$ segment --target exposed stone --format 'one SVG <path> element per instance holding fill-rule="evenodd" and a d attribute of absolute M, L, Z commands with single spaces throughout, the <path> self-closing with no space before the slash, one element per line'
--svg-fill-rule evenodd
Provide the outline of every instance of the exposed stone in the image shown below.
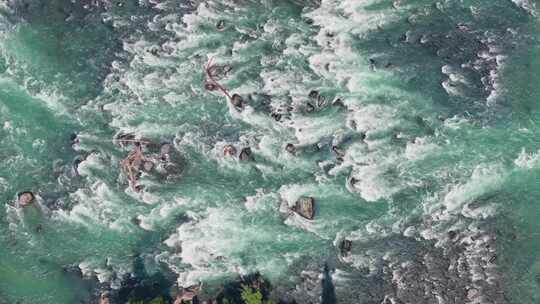
<path fill-rule="evenodd" d="M 326 98 L 323 96 L 318 96 L 317 101 L 317 105 L 319 108 L 324 106 L 326 101 Z"/>
<path fill-rule="evenodd" d="M 341 256 L 345 256 L 349 254 L 352 248 L 352 241 L 350 240 L 345 239 L 341 241 L 340 246 L 340 250 Z"/>
<path fill-rule="evenodd" d="M 76 133 L 72 133 L 70 136 L 70 138 L 72 145 L 79 144 L 80 142 L 78 135 Z"/>
<path fill-rule="evenodd" d="M 237 152 L 235 147 L 231 145 L 226 145 L 223 149 L 223 155 L 227 156 L 228 155 L 232 156 L 236 155 Z"/>
<path fill-rule="evenodd" d="M 297 200 L 293 209 L 296 213 L 305 218 L 310 220 L 314 219 L 315 211 L 314 207 L 315 201 L 313 197 L 308 197 L 302 196 Z"/>
<path fill-rule="evenodd" d="M 333 107 L 334 106 L 341 107 L 345 107 L 345 105 L 342 100 L 341 98 L 338 98 L 336 99 L 332 102 Z"/>
<path fill-rule="evenodd" d="M 306 108 L 306 112 L 310 113 L 314 111 L 315 109 L 315 108 L 311 103 L 307 103 Z"/>
<path fill-rule="evenodd" d="M 252 151 L 251 150 L 248 146 L 247 148 L 243 148 L 240 153 L 239 158 L 242 161 L 246 161 L 251 160 Z"/>
<path fill-rule="evenodd" d="M 216 29 L 219 31 L 223 31 L 225 28 L 225 21 L 223 20 L 219 20 L 216 25 Z"/>
<path fill-rule="evenodd" d="M 244 106 L 244 102 L 241 96 L 237 94 L 233 94 L 231 98 L 231 104 L 236 107 L 241 108 Z"/>
<path fill-rule="evenodd" d="M 467 299 L 471 301 L 472 301 L 479 297 L 480 296 L 480 292 L 476 288 L 472 288 L 467 291 Z"/>
<path fill-rule="evenodd" d="M 296 152 L 296 148 L 293 144 L 289 143 L 288 143 L 285 148 L 286 151 L 292 154 L 295 154 Z"/>
<path fill-rule="evenodd" d="M 21 207 L 24 207 L 29 205 L 33 203 L 35 198 L 34 194 L 32 192 L 26 191 L 18 194 L 18 202 Z"/>

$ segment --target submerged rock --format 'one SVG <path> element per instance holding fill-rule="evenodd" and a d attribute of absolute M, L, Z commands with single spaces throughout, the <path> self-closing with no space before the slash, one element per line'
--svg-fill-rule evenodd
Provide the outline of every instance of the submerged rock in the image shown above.
<path fill-rule="evenodd" d="M 181 288 L 180 293 L 176 298 L 174 302 L 174 304 L 188 303 L 198 303 L 198 294 L 200 290 L 200 286 L 192 286 L 185 288 Z"/>
<path fill-rule="evenodd" d="M 218 88 L 217 87 L 215 84 L 211 83 L 206 83 L 204 86 L 206 90 L 210 91 L 214 91 Z"/>
<path fill-rule="evenodd" d="M 33 203 L 35 199 L 35 197 L 33 193 L 29 191 L 25 191 L 18 194 L 18 202 L 21 207 L 25 207 Z"/>
<path fill-rule="evenodd" d="M 303 197 L 305 196 L 301 197 L 297 200 L 293 209 L 296 213 L 305 218 L 310 220 L 314 219 L 315 211 L 314 207 L 315 201 L 313 197 Z"/>
<path fill-rule="evenodd" d="M 289 143 L 288 143 L 285 148 L 286 151 L 294 155 L 296 152 L 296 148 L 293 144 Z"/>

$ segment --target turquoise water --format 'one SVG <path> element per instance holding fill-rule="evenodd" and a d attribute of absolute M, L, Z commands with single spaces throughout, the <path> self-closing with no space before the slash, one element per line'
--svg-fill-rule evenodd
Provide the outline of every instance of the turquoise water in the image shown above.
<path fill-rule="evenodd" d="M 447 1 L 399 0 L 245 1 L 66 1 L 26 1 L 0 0 L 0 200 L 0 303 L 96 303 L 102 291 L 120 295 L 130 278 L 162 274 L 168 282 L 163 289 L 174 297 L 179 287 L 203 283 L 202 299 L 215 298 L 224 285 L 243 275 L 259 272 L 272 284 L 272 299 L 304 303 L 324 302 L 321 280 L 331 278 L 337 303 L 540 303 L 540 220 L 540 140 L 539 74 L 540 36 L 539 3 L 533 0 Z M 121 164 L 135 145 L 117 140 L 128 133 L 134 141 L 150 142 L 141 151 L 155 167 L 132 184 Z M 237 110 L 219 90 L 206 90 L 205 65 L 231 66 L 229 73 L 217 75 L 220 85 L 244 98 L 245 106 Z M 289 210 L 302 195 L 315 198 L 315 219 L 310 221 Z M 18 192 L 33 191 L 36 202 L 24 208 L 17 203 Z M 352 241 L 351 252 L 342 255 L 339 248 L 344 239 Z M 252 160 L 239 160 L 240 150 L 250 147 Z M 168 158 L 163 159 L 160 150 L 165 143 L 173 146 Z M 235 156 L 223 155 L 227 144 L 235 146 Z M 286 144 L 294 144 L 296 152 L 287 152 Z"/>

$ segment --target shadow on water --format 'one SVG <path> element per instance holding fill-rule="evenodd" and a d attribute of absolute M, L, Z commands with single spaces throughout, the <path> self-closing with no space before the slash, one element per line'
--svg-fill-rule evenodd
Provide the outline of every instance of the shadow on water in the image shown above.
<path fill-rule="evenodd" d="M 321 283 L 322 285 L 322 297 L 321 304 L 336 304 L 337 302 L 334 284 L 333 283 L 332 278 L 330 274 L 328 265 L 325 265 L 323 279 Z"/>
<path fill-rule="evenodd" d="M 169 295 L 169 291 L 173 284 L 175 278 L 169 277 L 164 273 L 158 272 L 151 274 L 149 274 L 146 269 L 142 258 L 139 254 L 134 260 L 133 265 L 133 272 L 124 277 L 121 288 L 112 295 L 113 303 L 126 303 L 130 300 L 140 300 L 149 301 L 159 297 L 163 297 L 165 301 L 172 302 L 172 299 Z"/>

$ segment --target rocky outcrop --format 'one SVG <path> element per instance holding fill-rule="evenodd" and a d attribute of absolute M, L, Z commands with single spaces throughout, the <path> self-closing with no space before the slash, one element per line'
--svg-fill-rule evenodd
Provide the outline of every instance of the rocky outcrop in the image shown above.
<path fill-rule="evenodd" d="M 225 156 L 229 155 L 232 156 L 236 155 L 236 148 L 234 146 L 230 145 L 226 145 L 223 149 L 223 155 Z"/>
<path fill-rule="evenodd" d="M 341 256 L 343 257 L 349 255 L 352 249 L 352 241 L 347 239 L 343 239 L 345 240 L 342 240 L 339 247 Z"/>
<path fill-rule="evenodd" d="M 252 152 L 250 148 L 248 146 L 247 148 L 243 148 L 240 153 L 239 158 L 242 161 L 247 161 L 252 160 Z"/>
<path fill-rule="evenodd" d="M 24 191 L 26 192 L 20 192 L 18 195 L 18 202 L 21 207 L 25 207 L 33 203 L 35 199 L 35 197 L 33 193 L 29 191 Z"/>
<path fill-rule="evenodd" d="M 306 197 L 304 196 L 299 198 L 296 202 L 294 208 L 293 206 L 293 211 L 305 218 L 310 220 L 314 219 L 315 211 L 314 206 L 315 208 L 315 201 L 313 197 Z"/>

